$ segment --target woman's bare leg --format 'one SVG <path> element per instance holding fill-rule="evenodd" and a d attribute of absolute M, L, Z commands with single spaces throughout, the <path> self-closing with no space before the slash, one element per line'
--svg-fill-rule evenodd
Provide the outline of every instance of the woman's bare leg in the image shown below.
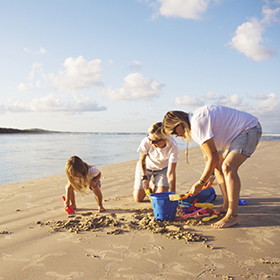
<path fill-rule="evenodd" d="M 222 166 L 224 176 L 226 184 L 226 188 L 228 197 L 228 209 L 225 217 L 216 223 L 211 226 L 218 228 L 224 228 L 233 226 L 238 223 L 238 216 L 237 216 L 239 200 L 239 196 L 241 187 L 241 183 L 240 179 L 238 175 L 238 170 L 241 165 L 248 158 L 245 155 L 234 152 L 230 152 L 225 159 Z"/>
<path fill-rule="evenodd" d="M 219 161 L 217 166 L 215 170 L 215 176 L 218 184 L 219 184 L 222 194 L 223 200 L 223 204 L 215 210 L 222 213 L 226 213 L 228 209 L 228 197 L 227 193 L 226 184 L 223 172 L 222 171 L 222 165 L 224 160 L 224 156 L 221 154 L 219 154 Z"/>

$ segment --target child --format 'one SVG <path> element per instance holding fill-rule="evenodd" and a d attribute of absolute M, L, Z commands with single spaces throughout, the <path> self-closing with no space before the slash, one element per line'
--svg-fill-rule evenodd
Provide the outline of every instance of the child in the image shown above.
<path fill-rule="evenodd" d="M 101 184 L 100 183 L 101 173 L 95 166 L 91 166 L 86 163 L 76 156 L 72 156 L 74 157 L 69 158 L 66 164 L 65 170 L 68 178 L 68 182 L 65 187 L 66 191 L 65 207 L 69 206 L 74 209 L 76 209 L 75 197 L 74 190 L 84 193 L 86 192 L 87 188 L 90 188 L 93 192 L 98 205 L 99 212 L 103 212 L 107 210 L 103 207 L 102 200 Z"/>

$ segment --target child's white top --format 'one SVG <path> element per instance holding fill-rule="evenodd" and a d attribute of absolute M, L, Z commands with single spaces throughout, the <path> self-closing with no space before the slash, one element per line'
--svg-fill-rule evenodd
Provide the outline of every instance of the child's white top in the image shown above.
<path fill-rule="evenodd" d="M 101 172 L 94 166 L 92 166 L 88 169 L 88 173 L 86 177 L 87 181 L 90 182 L 94 177 L 99 176 L 97 175 Z"/>
<path fill-rule="evenodd" d="M 171 138 L 170 142 L 166 141 L 166 145 L 164 148 L 160 148 L 153 146 L 147 136 L 141 142 L 139 147 L 137 151 L 138 153 L 147 155 L 146 160 L 146 168 L 152 170 L 161 170 L 166 167 L 167 167 L 169 162 L 174 163 L 178 162 L 178 149 L 177 144 L 175 140 Z"/>

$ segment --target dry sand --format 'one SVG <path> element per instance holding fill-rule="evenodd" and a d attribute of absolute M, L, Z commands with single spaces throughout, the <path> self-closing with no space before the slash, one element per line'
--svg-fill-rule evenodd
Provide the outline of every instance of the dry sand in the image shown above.
<path fill-rule="evenodd" d="M 132 190 L 136 160 L 99 168 L 102 172 L 102 189 L 106 213 L 98 213 L 93 194 L 83 195 L 77 194 L 77 203 L 78 211 L 74 217 L 69 217 L 63 209 L 62 197 L 67 176 L 62 175 L 1 186 L 0 207 L 1 211 L 0 224 L 0 279 L 52 279 L 56 280 L 69 279 L 231 279 L 280 279 L 280 142 L 261 142 L 251 159 L 247 160 L 240 170 L 242 183 L 241 198 L 247 200 L 247 206 L 239 206 L 239 225 L 226 229 L 214 229 L 207 223 L 183 220 L 178 217 L 170 222 L 154 221 L 152 206 L 148 199 L 141 203 L 133 202 Z M 190 150 L 190 165 L 185 162 L 184 152 L 180 150 L 180 156 L 177 169 L 177 193 L 185 193 L 199 177 L 204 167 L 202 155 L 199 148 L 195 147 Z M 221 205 L 221 191 L 216 187 L 217 197 L 214 204 Z"/>

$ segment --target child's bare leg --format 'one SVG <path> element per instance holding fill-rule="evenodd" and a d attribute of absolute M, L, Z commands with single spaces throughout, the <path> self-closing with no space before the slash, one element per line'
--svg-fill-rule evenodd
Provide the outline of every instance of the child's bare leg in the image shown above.
<path fill-rule="evenodd" d="M 99 212 L 105 212 L 106 210 L 103 206 L 102 200 L 103 200 L 102 192 L 101 191 L 99 185 L 95 186 L 97 187 L 92 188 L 93 191 L 95 196 L 96 201 L 97 201 Z"/>
<path fill-rule="evenodd" d="M 69 184 L 68 183 L 65 187 L 66 193 L 66 197 L 65 204 L 74 209 L 76 209 L 76 205 L 75 198 L 74 188 Z"/>
<path fill-rule="evenodd" d="M 154 191 L 155 193 L 159 193 L 168 192 L 169 188 L 167 187 L 159 187 L 155 186 Z"/>
<path fill-rule="evenodd" d="M 134 200 L 137 202 L 142 202 L 146 195 L 145 191 L 143 190 L 145 189 L 134 189 L 133 194 Z"/>

